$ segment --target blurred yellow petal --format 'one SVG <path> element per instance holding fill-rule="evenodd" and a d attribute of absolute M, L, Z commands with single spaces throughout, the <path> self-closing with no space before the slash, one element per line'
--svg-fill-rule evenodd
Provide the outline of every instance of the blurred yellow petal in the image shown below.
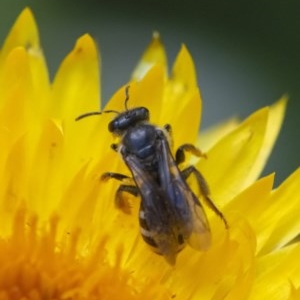
<path fill-rule="evenodd" d="M 256 220 L 256 224 L 259 229 L 260 234 L 264 236 L 265 240 L 264 242 L 258 250 L 260 255 L 269 253 L 288 244 L 292 240 L 299 234 L 300 222 L 299 216 L 296 212 L 300 211 L 300 196 L 299 192 L 300 180 L 300 168 L 288 178 L 278 188 L 274 190 L 269 200 L 269 204 L 264 213 L 264 218 L 258 216 Z"/>
<path fill-rule="evenodd" d="M 10 90 L 10 84 L 16 82 L 8 76 L 7 71 L 11 72 L 14 70 L 10 64 L 15 64 L 16 68 L 14 72 L 18 72 L 18 68 L 21 64 L 15 51 L 18 49 L 20 57 L 21 52 L 26 53 L 27 66 L 29 74 L 23 78 L 26 80 L 31 80 L 30 85 L 33 85 L 33 93 L 31 97 L 34 104 L 33 108 L 36 114 L 34 116 L 39 117 L 43 115 L 48 107 L 50 89 L 48 72 L 42 49 L 40 48 L 38 30 L 33 15 L 29 8 L 25 8 L 19 16 L 6 39 L 0 54 L 0 71 L 1 83 L 9 84 L 3 86 L 8 90 Z"/>
<path fill-rule="evenodd" d="M 248 221 L 254 229 L 259 230 L 261 227 L 257 228 L 256 223 L 257 218 L 260 216 L 261 212 L 265 210 L 269 204 L 269 199 L 271 191 L 273 186 L 274 178 L 274 174 L 262 178 L 255 182 L 249 187 L 243 191 L 234 198 L 228 203 L 224 209 L 224 213 L 231 214 L 237 214 L 246 216 Z M 256 196 L 259 195 L 259 198 Z"/>
<path fill-rule="evenodd" d="M 167 123 L 171 125 L 173 130 L 178 134 L 173 136 L 175 148 L 186 142 L 195 143 L 200 123 L 202 101 L 198 87 L 194 64 L 190 54 L 185 46 L 183 44 L 177 56 L 169 79 L 166 84 L 161 117 L 159 124 L 165 124 Z"/>
<path fill-rule="evenodd" d="M 81 112 L 99 110 L 100 100 L 100 89 L 99 84 L 100 80 L 98 55 L 95 43 L 90 36 L 86 34 L 77 40 L 75 47 L 62 63 L 55 77 L 53 85 L 52 104 L 52 116 L 60 118 L 63 116 L 68 120 L 74 120 Z"/>
<path fill-rule="evenodd" d="M 67 179 L 69 174 L 63 169 L 61 165 L 64 158 L 63 155 L 64 139 L 62 130 L 60 125 L 51 120 L 49 120 L 43 125 L 41 134 L 32 157 L 32 161 L 31 172 L 28 176 L 30 181 L 29 186 L 29 193 L 28 198 L 31 201 L 30 205 L 36 213 L 37 211 L 44 220 L 44 215 L 49 218 L 49 215 L 54 211 L 61 194 L 62 186 Z M 39 201 L 42 197 L 44 202 Z"/>
<path fill-rule="evenodd" d="M 248 178 L 249 183 L 257 179 L 257 178 L 262 171 L 271 152 L 280 130 L 283 120 L 287 101 L 287 97 L 283 97 L 277 102 L 271 106 L 269 110 L 268 121 L 263 143 L 261 147 L 260 152 L 253 165 L 249 171 Z"/>
<path fill-rule="evenodd" d="M 3 62 L 3 61 L 14 48 L 21 46 L 27 49 L 32 48 L 34 49 L 39 48 L 39 39 L 38 30 L 34 19 L 32 13 L 29 8 L 25 8 L 19 16 L 16 21 L 5 41 L 3 47 L 2 45 L 0 60 L 0 66 Z"/>
<path fill-rule="evenodd" d="M 291 291 L 291 282 L 295 284 L 295 286 L 299 286 L 300 282 L 299 280 L 300 276 L 300 267 L 298 260 L 300 253 L 300 243 L 295 244 L 270 254 L 262 257 L 258 260 L 256 281 L 250 295 L 250 299 L 289 299 Z"/>
<path fill-rule="evenodd" d="M 292 300 L 296 300 L 300 299 L 300 288 L 295 288 L 295 286 L 291 285 L 291 288 L 290 297 L 287 299 Z"/>
<path fill-rule="evenodd" d="M 129 95 L 129 100 L 128 104 L 130 108 L 138 106 L 144 106 L 148 108 L 150 112 L 150 117 L 153 122 L 157 124 L 161 117 L 162 105 L 163 95 L 165 84 L 165 76 L 163 66 L 158 64 L 149 69 L 149 70 L 141 80 L 134 85 L 130 84 Z M 124 100 L 125 98 L 124 89 L 122 89 L 123 95 L 123 101 L 121 101 L 122 106 L 118 109 L 124 110 Z M 109 103 L 109 107 L 113 107 L 112 103 Z"/>
<path fill-rule="evenodd" d="M 162 67 L 164 73 L 164 77 L 166 76 L 167 72 L 167 60 L 165 50 L 163 45 L 161 42 L 160 37 L 158 32 L 154 32 L 153 35 L 151 43 L 150 43 L 139 62 L 134 71 L 132 75 L 132 80 L 141 80 L 153 66 L 158 65 Z"/>
<path fill-rule="evenodd" d="M 237 128 L 240 122 L 237 118 L 232 118 L 222 122 L 202 131 L 197 141 L 197 145 L 202 151 L 206 152 L 215 144 L 222 138 L 227 135 L 232 131 Z"/>
<path fill-rule="evenodd" d="M 9 130 L 6 143 L 8 143 L 26 132 L 27 127 L 35 123 L 35 118 L 33 117 L 35 112 L 33 84 L 31 76 L 30 64 L 27 52 L 21 47 L 17 47 L 11 51 L 4 63 L 0 79 L 1 79 L 0 86 L 1 100 L 0 123 L 2 128 L 9 128 Z"/>
<path fill-rule="evenodd" d="M 52 89 L 53 89 L 51 97 L 52 100 L 50 114 L 56 118 L 64 118 L 63 127 L 66 134 L 65 139 L 65 144 L 66 152 L 76 149 L 79 156 L 68 156 L 68 162 L 75 172 L 78 168 L 78 164 L 81 154 L 93 145 L 88 143 L 89 136 L 85 133 L 92 130 L 93 126 L 92 122 L 80 122 L 79 126 L 74 125 L 76 117 L 83 112 L 92 111 L 99 111 L 100 103 L 100 90 L 99 79 L 100 81 L 98 55 L 95 43 L 89 35 L 85 35 L 78 39 L 75 47 L 62 63 L 55 77 Z M 80 136 L 80 142 L 77 140 Z"/>
<path fill-rule="evenodd" d="M 206 179 L 212 191 L 213 197 L 217 203 L 221 203 L 221 205 L 228 203 L 231 199 L 249 185 L 249 179 L 248 177 L 252 167 L 258 156 L 264 139 L 269 112 L 267 107 L 256 112 L 238 126 L 238 128 L 230 133 L 222 139 L 212 148 L 207 153 L 207 159 L 202 159 L 198 164 L 199 168 Z"/>

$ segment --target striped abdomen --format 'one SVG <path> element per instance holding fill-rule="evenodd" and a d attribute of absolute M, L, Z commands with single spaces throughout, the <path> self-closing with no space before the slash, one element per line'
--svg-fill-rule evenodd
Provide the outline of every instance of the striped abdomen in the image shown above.
<path fill-rule="evenodd" d="M 166 258 L 169 256 L 171 261 L 173 261 L 173 255 L 175 260 L 177 253 L 181 251 L 184 247 L 186 243 L 181 233 L 175 233 L 179 230 L 168 225 L 167 218 L 165 224 L 159 223 L 160 219 L 156 224 L 155 220 L 155 216 L 151 216 L 152 222 L 150 223 L 144 211 L 141 206 L 139 216 L 140 231 L 143 239 L 150 247 L 155 253 L 165 256 Z M 151 223 L 156 225 L 152 225 L 153 229 L 149 226 Z"/>

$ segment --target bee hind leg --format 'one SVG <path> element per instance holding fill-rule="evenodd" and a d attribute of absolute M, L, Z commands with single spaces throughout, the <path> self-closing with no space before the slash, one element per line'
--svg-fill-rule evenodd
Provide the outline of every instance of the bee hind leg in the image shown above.
<path fill-rule="evenodd" d="M 206 154 L 192 144 L 187 143 L 180 146 L 177 150 L 175 156 L 175 160 L 178 166 L 181 162 L 182 164 L 185 160 L 185 152 L 189 152 L 194 155 L 198 157 L 201 157 L 206 158 Z"/>
<path fill-rule="evenodd" d="M 185 180 L 192 174 L 195 176 L 197 183 L 201 193 L 203 196 L 205 202 L 209 207 L 211 209 L 215 212 L 215 214 L 221 218 L 224 223 L 226 228 L 230 228 L 224 216 L 221 211 L 217 208 L 213 201 L 209 196 L 210 192 L 209 188 L 202 174 L 193 166 L 190 166 L 181 171 L 181 173 Z"/>
<path fill-rule="evenodd" d="M 136 197 L 139 195 L 139 192 L 137 187 L 132 185 L 122 185 L 124 184 L 120 185 L 116 193 L 115 198 L 115 204 L 117 208 L 121 210 L 126 214 L 131 214 L 131 206 L 128 200 L 128 198 L 124 197 L 123 193 L 128 193 Z"/>
<path fill-rule="evenodd" d="M 105 181 L 112 178 L 127 184 L 121 184 L 118 189 L 115 196 L 115 206 L 119 209 L 123 211 L 124 213 L 129 214 L 131 213 L 131 206 L 128 200 L 124 197 L 123 193 L 128 193 L 136 197 L 140 194 L 139 193 L 138 188 L 134 185 L 131 184 L 134 182 L 132 178 L 126 175 L 118 173 L 111 172 L 107 172 L 103 174 L 102 173 L 101 180 Z"/>

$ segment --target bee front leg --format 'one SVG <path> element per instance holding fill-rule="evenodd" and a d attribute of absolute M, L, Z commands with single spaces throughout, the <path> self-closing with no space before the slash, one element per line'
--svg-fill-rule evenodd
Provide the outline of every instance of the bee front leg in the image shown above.
<path fill-rule="evenodd" d="M 193 166 L 190 166 L 181 171 L 181 173 L 185 180 L 192 174 L 195 176 L 198 186 L 203 197 L 207 205 L 221 218 L 224 223 L 226 228 L 229 228 L 228 224 L 223 214 L 222 213 L 216 206 L 212 200 L 209 195 L 210 191 L 205 179 L 204 178 L 202 174 Z"/>
<path fill-rule="evenodd" d="M 206 154 L 192 144 L 187 144 L 189 143 L 181 145 L 178 149 L 177 149 L 175 157 L 175 160 L 177 164 L 178 165 L 183 162 L 185 161 L 185 152 L 189 152 L 194 155 L 198 157 L 202 157 L 206 158 Z"/>

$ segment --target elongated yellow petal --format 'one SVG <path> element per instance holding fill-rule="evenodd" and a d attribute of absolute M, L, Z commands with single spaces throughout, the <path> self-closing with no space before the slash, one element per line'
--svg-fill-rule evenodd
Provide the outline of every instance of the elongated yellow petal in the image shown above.
<path fill-rule="evenodd" d="M 100 97 L 99 80 L 100 80 L 98 63 L 98 55 L 95 43 L 89 35 L 83 35 L 77 42 L 72 52 L 64 60 L 56 76 L 53 84 L 52 105 L 53 116 L 61 118 L 63 115 L 65 120 L 73 120 L 80 114 L 84 112 L 99 110 L 100 104 Z"/>
<path fill-rule="evenodd" d="M 268 207 L 264 210 L 264 217 L 257 216 L 256 224 L 259 229 L 258 233 L 262 235 L 263 237 L 261 241 L 261 248 L 259 248 L 259 255 L 269 253 L 287 244 L 299 234 L 300 222 L 299 216 L 296 212 L 300 211 L 300 196 L 299 192 L 300 180 L 300 169 L 298 169 L 283 183 L 273 192 L 270 198 Z"/>
<path fill-rule="evenodd" d="M 149 109 L 151 122 L 157 124 L 161 117 L 162 103 L 164 89 L 165 83 L 165 76 L 163 67 L 159 63 L 150 68 L 140 81 L 136 82 L 131 82 L 129 85 L 129 100 L 127 104 L 129 109 L 134 107 L 143 106 Z M 112 98 L 104 109 L 112 109 L 120 111 L 124 111 L 125 109 L 124 105 L 125 95 L 125 87 L 122 87 Z"/>
<path fill-rule="evenodd" d="M 204 160 L 203 158 L 198 164 L 199 169 L 203 174 L 211 188 L 213 198 L 219 203 L 225 204 L 229 201 L 241 191 L 250 184 L 248 176 L 251 172 L 251 169 L 257 158 L 264 140 L 265 133 L 269 112 L 267 107 L 256 112 L 243 122 L 237 129 L 230 133 L 222 139 L 212 148 L 207 153 L 208 158 Z"/>
<path fill-rule="evenodd" d="M 67 179 L 69 175 L 62 164 L 64 157 L 63 149 L 64 145 L 63 133 L 61 127 L 57 123 L 52 120 L 49 120 L 42 125 L 42 131 L 34 151 L 31 163 L 29 179 L 28 194 L 29 204 L 35 212 L 38 212 L 41 219 L 48 218 L 57 206 L 62 191 L 62 187 Z M 43 197 L 43 201 L 38 201 Z"/>
<path fill-rule="evenodd" d="M 300 299 L 300 288 L 296 288 L 295 286 L 291 284 L 291 288 L 290 297 L 287 299 L 292 300 L 296 300 Z"/>
<path fill-rule="evenodd" d="M 270 107 L 267 126 L 265 135 L 263 143 L 261 147 L 260 152 L 253 165 L 249 171 L 248 178 L 249 183 L 256 179 L 262 171 L 264 167 L 276 140 L 280 130 L 282 124 L 286 106 L 287 101 L 287 97 L 282 97 L 280 100 Z"/>
<path fill-rule="evenodd" d="M 237 128 L 240 122 L 237 118 L 231 118 L 229 119 L 219 123 L 207 129 L 200 132 L 202 133 L 198 136 L 197 145 L 202 151 L 206 152 L 215 144 L 222 138 L 227 135 L 232 131 Z"/>
<path fill-rule="evenodd" d="M 198 90 L 194 64 L 192 59 L 186 47 L 183 45 L 175 61 L 170 78 L 166 85 L 162 111 L 161 115 L 160 124 L 168 123 L 172 126 L 174 134 L 174 142 L 175 148 L 184 143 L 195 143 L 196 138 L 200 123 L 201 109 L 201 98 L 199 90 Z"/>
<path fill-rule="evenodd" d="M 3 163 L 1 173 L 1 178 L 0 178 L 4 188 L 0 190 L 1 204 L 1 212 L 2 218 L 1 234 L 7 234 L 10 230 L 12 223 L 12 217 L 14 213 L 20 206 L 24 205 L 27 197 L 27 191 L 29 171 L 29 165 L 27 149 L 27 145 L 24 136 L 22 136 L 13 144 L 8 155 Z"/>
<path fill-rule="evenodd" d="M 26 132 L 27 128 L 34 124 L 36 119 L 34 118 L 35 112 L 33 85 L 28 54 L 23 47 L 18 47 L 12 50 L 6 59 L 1 74 L 0 92 L 2 96 L 1 100 L 0 123 L 2 128 L 9 128 L 9 133 L 6 143 L 10 144 L 9 140 L 14 141 L 14 139 L 19 137 Z"/>
<path fill-rule="evenodd" d="M 159 33 L 155 32 L 153 34 L 152 40 L 150 44 L 147 48 L 135 69 L 132 75 L 132 80 L 141 80 L 148 71 L 155 65 L 160 65 L 162 68 L 164 73 L 164 77 L 166 77 L 167 73 L 167 60 L 165 50 L 163 45 L 161 42 L 160 38 Z"/>
<path fill-rule="evenodd" d="M 39 38 L 37 26 L 30 9 L 26 7 L 19 16 L 6 39 L 1 51 L 0 62 L 1 66 L 3 61 L 12 50 L 16 47 L 21 46 L 25 48 L 25 49 L 32 48 L 34 49 L 39 48 Z"/>
<path fill-rule="evenodd" d="M 290 246 L 263 257 L 258 260 L 256 281 L 250 295 L 250 299 L 273 299 L 277 300 L 284 299 L 289 299 L 291 292 L 291 282 L 295 284 L 295 286 L 299 286 L 300 266 L 298 262 L 298 258 L 300 254 L 300 243 Z"/>
<path fill-rule="evenodd" d="M 94 123 L 87 120 L 79 122 L 75 125 L 75 118 L 81 114 L 91 111 L 99 111 L 100 104 L 99 100 L 100 96 L 99 80 L 98 55 L 95 44 L 89 35 L 83 35 L 77 42 L 74 49 L 66 58 L 63 62 L 56 76 L 53 84 L 52 103 L 51 115 L 60 118 L 64 118 L 63 126 L 66 138 L 65 143 L 66 152 L 76 149 L 79 156 L 69 156 L 69 166 L 74 170 L 78 170 L 81 153 L 95 146 L 95 142 L 89 144 L 89 137 L 86 133 L 92 131 Z M 78 139 L 80 136 L 80 142 Z"/>
<path fill-rule="evenodd" d="M 257 229 L 256 223 L 257 219 L 261 213 L 261 212 L 265 210 L 269 204 L 269 200 L 274 181 L 274 174 L 270 175 L 262 178 L 255 182 L 249 187 L 239 194 L 226 205 L 226 211 L 235 213 L 240 214 L 244 214 L 255 229 Z M 255 195 L 260 195 L 260 198 L 259 198 Z"/>

